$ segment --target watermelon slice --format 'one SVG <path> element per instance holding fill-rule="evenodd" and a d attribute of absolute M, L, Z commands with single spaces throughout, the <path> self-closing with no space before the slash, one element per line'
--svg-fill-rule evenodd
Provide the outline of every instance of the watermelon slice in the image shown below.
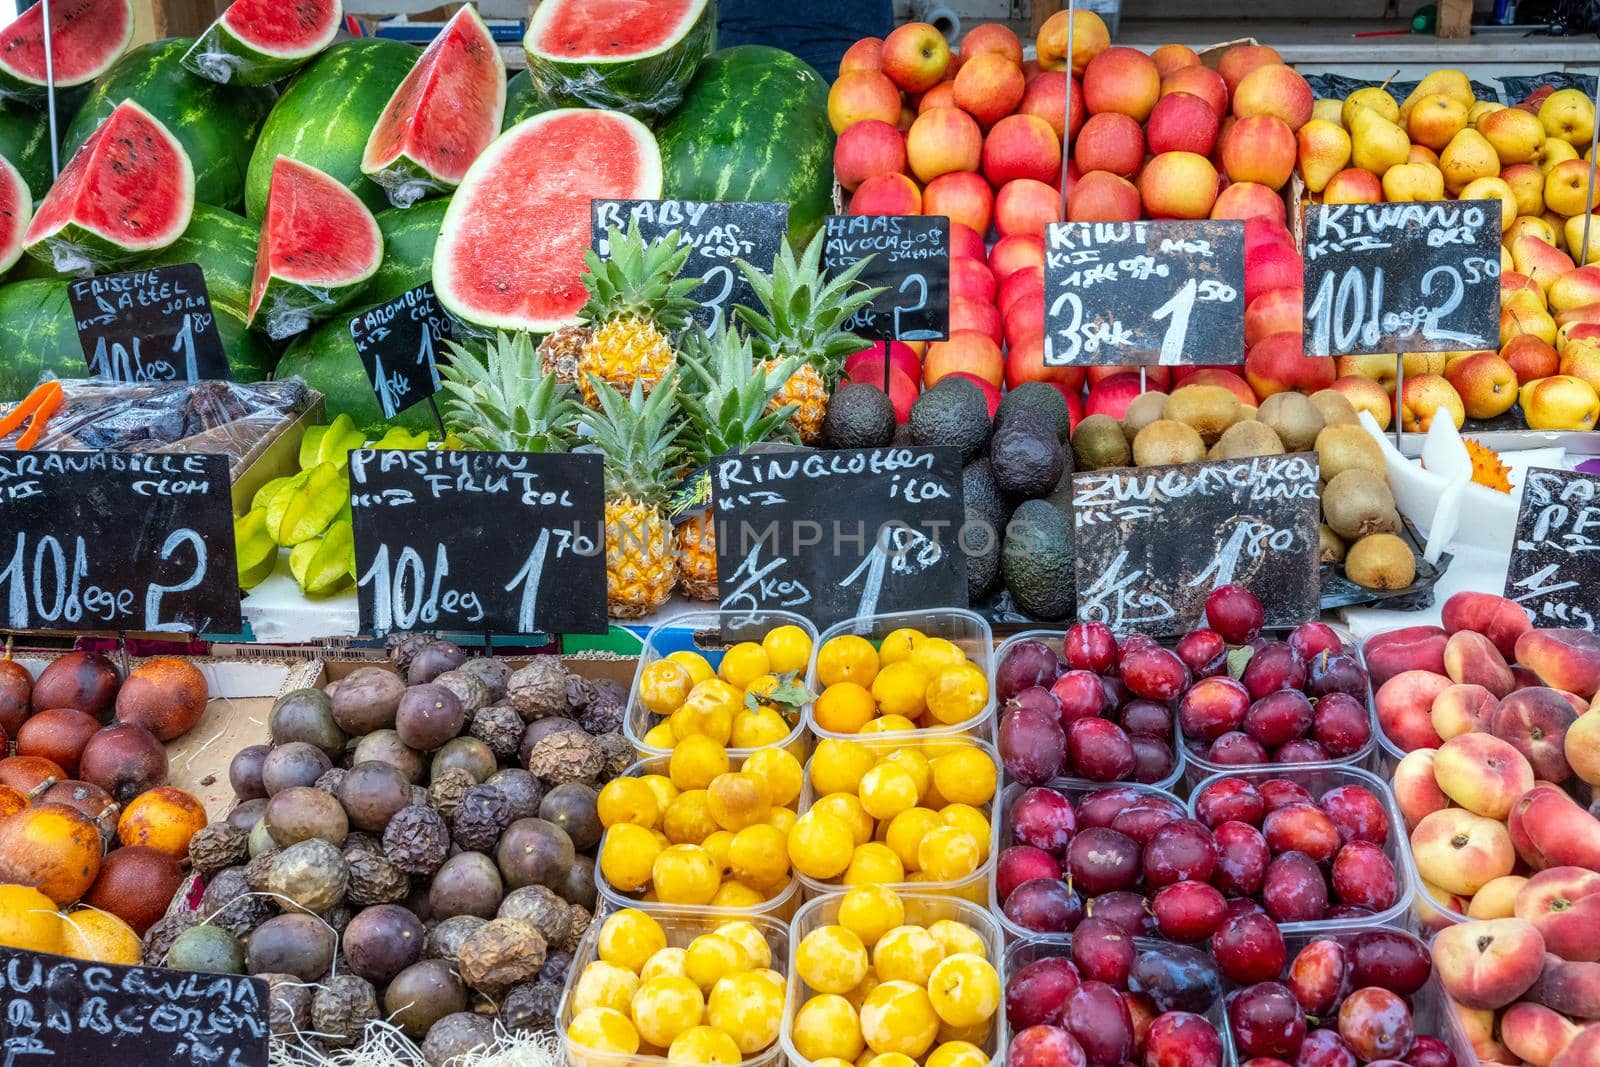
<path fill-rule="evenodd" d="M 558 109 L 532 117 L 501 135 L 472 165 L 446 210 L 434 256 L 433 279 L 439 302 L 460 318 L 484 327 L 543 333 L 574 323 L 589 295 L 582 280 L 585 252 L 590 246 L 590 203 L 592 199 L 658 199 L 662 194 L 661 157 L 654 137 L 643 123 L 619 112 L 584 109 Z"/>
<path fill-rule="evenodd" d="M 263 85 L 285 78 L 331 44 L 342 22 L 341 0 L 235 0 L 185 54 L 182 65 L 200 76 L 221 83 L 233 82 L 243 85 Z"/>
<path fill-rule="evenodd" d="M 131 0 L 52 0 L 50 26 L 53 79 L 58 90 L 90 82 L 108 70 L 129 46 L 134 32 L 134 14 Z M 32 6 L 0 32 L 0 94 L 38 101 L 45 97 L 47 73 L 44 50 L 44 4 Z"/>
<path fill-rule="evenodd" d="M 193 166 L 183 147 L 166 126 L 131 99 L 118 105 L 77 150 L 43 199 L 23 237 L 24 251 L 66 273 L 113 268 L 173 243 L 183 234 L 193 214 L 195 181 Z"/>
<path fill-rule="evenodd" d="M 22 254 L 24 233 L 32 217 L 33 201 L 28 185 L 16 168 L 0 155 L 0 275 L 17 263 Z"/>
<path fill-rule="evenodd" d="M 544 0 L 534 11 L 524 42 L 529 73 L 540 94 L 559 106 L 589 106 L 622 110 L 641 118 L 662 117 L 676 109 L 699 65 L 715 46 L 716 8 L 712 0 Z"/>
<path fill-rule="evenodd" d="M 252 328 L 264 328 L 275 341 L 299 333 L 353 301 L 378 269 L 383 253 L 383 236 L 370 210 L 339 181 L 309 165 L 280 155 L 274 165 L 265 218 L 260 235 L 247 322 Z"/>
<path fill-rule="evenodd" d="M 460 9 L 437 35 L 387 103 L 366 144 L 360 171 L 384 188 L 394 206 L 405 208 L 428 195 L 456 188 L 471 164 L 499 134 L 506 101 L 506 74 L 501 54 L 487 27 L 470 4 Z"/>

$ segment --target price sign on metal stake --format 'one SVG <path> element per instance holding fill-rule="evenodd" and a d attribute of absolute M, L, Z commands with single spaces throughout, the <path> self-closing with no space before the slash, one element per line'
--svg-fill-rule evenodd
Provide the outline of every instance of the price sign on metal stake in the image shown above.
<path fill-rule="evenodd" d="M 944 340 L 949 337 L 949 219 L 945 216 L 828 216 L 823 258 L 827 270 L 834 273 L 870 256 L 871 260 L 859 276 L 859 283 L 870 288 L 882 287 L 886 290 L 853 317 L 845 327 L 863 338 L 881 340 L 925 341 Z"/>

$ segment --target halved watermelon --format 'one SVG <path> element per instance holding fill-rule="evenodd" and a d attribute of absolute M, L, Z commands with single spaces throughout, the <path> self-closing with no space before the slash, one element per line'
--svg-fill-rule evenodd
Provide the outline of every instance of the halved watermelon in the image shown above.
<path fill-rule="evenodd" d="M 191 161 L 176 137 L 155 117 L 132 100 L 120 103 L 74 154 L 40 204 L 22 239 L 27 254 L 51 263 L 57 270 L 78 272 L 115 267 L 175 242 L 188 226 L 193 211 L 195 178 Z"/>
<path fill-rule="evenodd" d="M 112 66 L 130 44 L 134 31 L 134 14 L 131 0 L 52 0 L 50 7 L 50 32 L 53 80 L 58 89 L 81 85 L 98 77 Z M 44 50 L 45 5 L 38 4 L 26 10 L 0 32 L 0 95 L 9 95 L 39 101 L 45 97 L 47 73 Z"/>
<path fill-rule="evenodd" d="M 257 253 L 247 325 L 264 329 L 274 341 L 299 333 L 357 298 L 368 279 L 377 271 L 383 252 L 383 236 L 370 210 L 339 181 L 309 165 L 280 155 L 275 162 Z"/>
<path fill-rule="evenodd" d="M 16 168 L 0 155 L 0 275 L 7 271 L 18 262 L 22 254 L 24 233 L 32 217 L 33 201 L 28 185 Z"/>
<path fill-rule="evenodd" d="M 654 137 L 644 123 L 618 112 L 584 109 L 558 109 L 532 117 L 504 133 L 482 153 L 463 179 L 445 215 L 434 256 L 433 281 L 439 301 L 459 318 L 484 327 L 543 333 L 574 322 L 588 295 L 582 280 L 585 251 L 590 247 L 590 203 L 592 199 L 658 199 L 662 194 L 661 156 Z"/>
<path fill-rule="evenodd" d="M 233 82 L 243 85 L 262 85 L 277 81 L 295 72 L 301 65 L 331 44 L 342 22 L 342 0 L 235 0 L 184 55 L 183 65 L 202 77 L 221 83 Z"/>
<path fill-rule="evenodd" d="M 559 106 L 589 106 L 622 110 L 638 117 L 661 117 L 676 109 L 700 63 L 715 48 L 716 4 L 709 0 L 546 0 L 535 9 L 524 40 L 529 73 L 540 94 Z"/>
<path fill-rule="evenodd" d="M 408 207 L 425 196 L 455 188 L 475 160 L 499 133 L 506 102 L 506 76 L 503 60 L 493 37 L 470 3 L 459 10 L 438 34 L 391 97 L 367 142 L 360 170 L 385 190 L 395 207 Z"/>

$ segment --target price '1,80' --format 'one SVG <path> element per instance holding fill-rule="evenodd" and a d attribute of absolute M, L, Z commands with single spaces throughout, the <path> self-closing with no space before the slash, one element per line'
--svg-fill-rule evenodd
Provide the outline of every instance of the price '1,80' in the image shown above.
<path fill-rule="evenodd" d="M 27 532 L 18 532 L 11 553 L 0 570 L 0 589 L 4 590 L 5 617 L 9 628 L 48 628 L 55 623 L 74 628 L 81 622 L 98 623 L 109 629 L 136 629 L 153 632 L 185 632 L 192 628 L 182 622 L 164 621 L 161 615 L 162 600 L 167 594 L 184 592 L 200 586 L 207 572 L 207 550 L 203 538 L 194 529 L 184 528 L 171 532 L 160 549 L 160 560 L 171 561 L 186 549 L 194 554 L 192 569 L 184 579 L 172 585 L 149 583 L 141 607 L 136 589 L 107 587 L 88 582 L 92 563 L 84 537 L 62 539 L 48 534 L 30 542 Z"/>

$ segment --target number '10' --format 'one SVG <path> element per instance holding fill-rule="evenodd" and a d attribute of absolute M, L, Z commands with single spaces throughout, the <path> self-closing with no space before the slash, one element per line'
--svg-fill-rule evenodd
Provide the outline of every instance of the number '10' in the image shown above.
<path fill-rule="evenodd" d="M 1369 346 L 1375 344 L 1380 336 L 1379 319 L 1383 302 L 1384 274 L 1382 267 L 1374 268 L 1371 285 L 1370 318 L 1368 312 L 1368 289 L 1359 267 L 1349 267 L 1337 282 L 1332 272 L 1324 275 L 1306 317 L 1315 322 L 1311 350 L 1313 354 L 1322 355 L 1351 352 L 1359 339 Z"/>

